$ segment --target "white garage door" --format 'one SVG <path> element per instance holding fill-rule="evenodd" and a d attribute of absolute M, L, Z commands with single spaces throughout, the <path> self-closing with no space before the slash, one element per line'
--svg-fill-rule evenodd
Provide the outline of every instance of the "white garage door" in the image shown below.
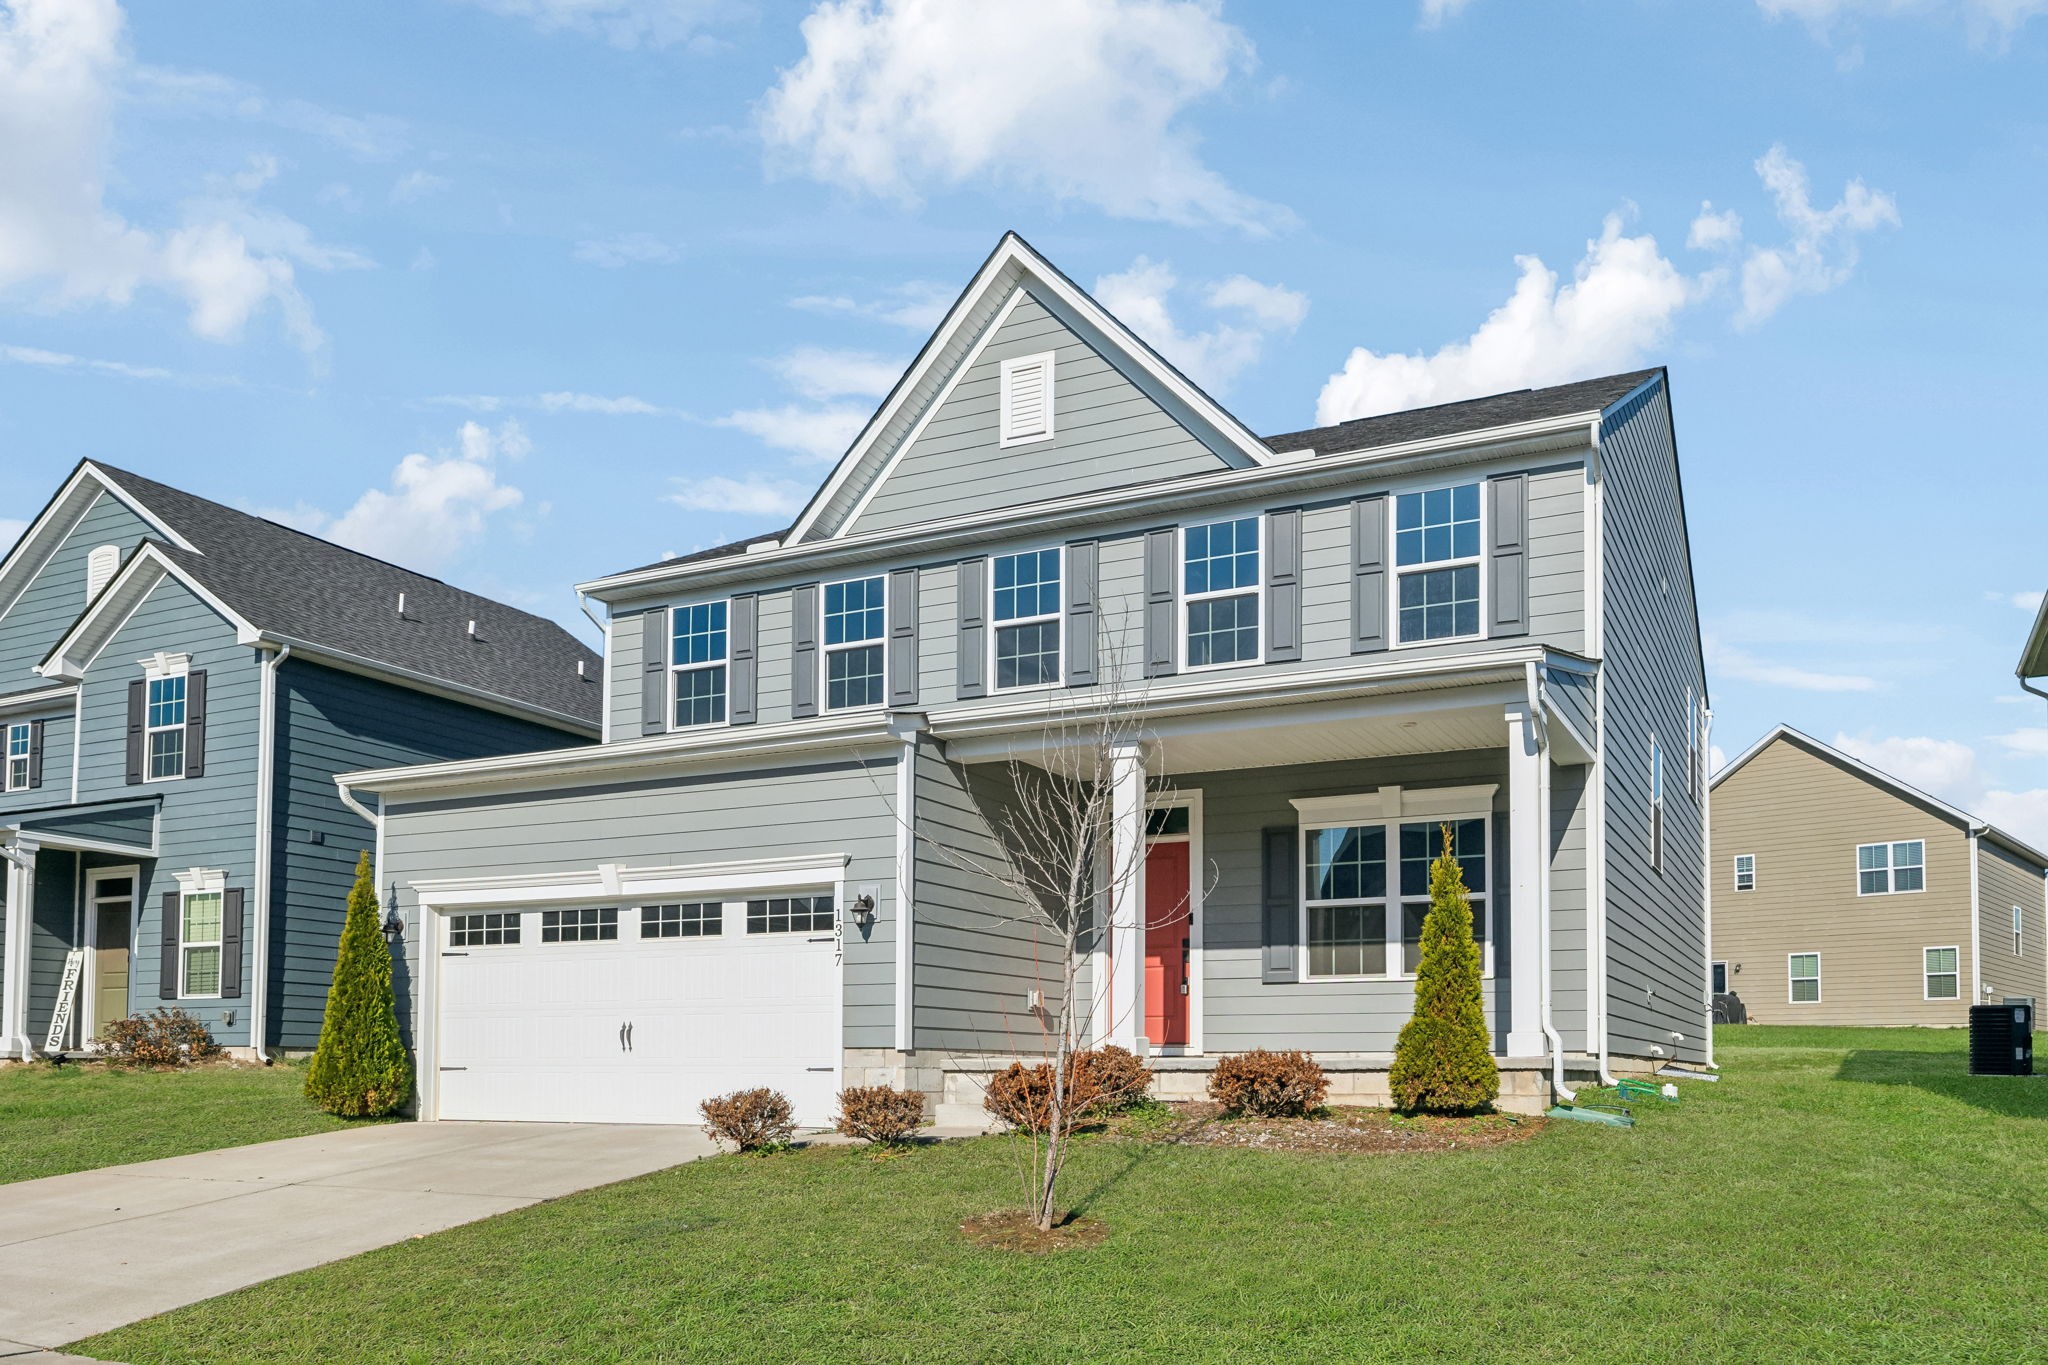
<path fill-rule="evenodd" d="M 831 895 L 782 896 L 740 901 L 453 914 L 442 916 L 438 1020 L 438 1117 L 445 1119 L 696 1124 L 703 1098 L 766 1085 L 788 1095 L 803 1126 L 831 1123 L 840 1046 L 839 966 Z"/>

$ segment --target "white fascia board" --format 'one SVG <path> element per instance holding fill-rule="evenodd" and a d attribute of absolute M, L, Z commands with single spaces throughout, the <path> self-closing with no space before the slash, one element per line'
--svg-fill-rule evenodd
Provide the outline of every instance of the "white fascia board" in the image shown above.
<path fill-rule="evenodd" d="M 1598 415 L 1582 413 L 1479 431 L 1254 468 L 1184 476 L 1159 484 L 1099 492 L 919 523 L 902 528 L 797 544 L 794 534 L 776 550 L 673 565 L 657 565 L 579 584 L 577 590 L 608 603 L 701 580 L 756 578 L 777 568 L 822 567 L 842 562 L 885 557 L 890 551 L 913 546 L 922 554 L 985 540 L 1013 529 L 1051 530 L 1139 515 L 1145 512 L 1229 500 L 1246 494 L 1280 496 L 1343 481 L 1364 471 L 1406 472 L 1410 469 L 1480 462 L 1522 454 L 1586 448 L 1587 423 Z"/>
<path fill-rule="evenodd" d="M 165 577 L 173 577 L 236 629 L 237 644 L 252 646 L 261 642 L 261 632 L 153 545 L 145 544 L 123 567 L 118 575 L 77 619 L 34 671 L 46 677 L 78 681 L 129 617 Z M 137 587 L 142 574 L 157 574 L 146 586 Z M 84 657 L 74 657 L 74 651 L 83 644 L 91 647 Z"/>
<path fill-rule="evenodd" d="M 829 852 L 697 864 L 639 867 L 606 865 L 557 873 L 416 880 L 410 883 L 424 909 L 442 912 L 496 906 L 626 901 L 657 897 L 697 897 L 758 891 L 790 891 L 836 884 L 851 860 L 847 853 Z"/>
<path fill-rule="evenodd" d="M 2026 679 L 2048 676 L 2048 596 L 2044 596 L 2026 641 L 2016 673 L 2019 678 Z"/>
<path fill-rule="evenodd" d="M 197 552 L 185 538 L 117 484 L 103 471 L 89 461 L 82 463 L 19 538 L 0 565 L 0 616 L 4 616 L 78 524 L 102 492 L 115 498 L 170 543 Z"/>
<path fill-rule="evenodd" d="M 65 701 L 75 701 L 79 689 L 77 684 L 67 684 L 39 689 L 0 698 L 0 713 L 11 713 L 44 708 L 52 702 Z"/>
<path fill-rule="evenodd" d="M 89 470 L 103 487 L 177 548 L 194 553 L 203 553 L 173 527 L 165 522 L 139 499 L 129 493 L 106 471 L 89 462 L 80 473 Z"/>

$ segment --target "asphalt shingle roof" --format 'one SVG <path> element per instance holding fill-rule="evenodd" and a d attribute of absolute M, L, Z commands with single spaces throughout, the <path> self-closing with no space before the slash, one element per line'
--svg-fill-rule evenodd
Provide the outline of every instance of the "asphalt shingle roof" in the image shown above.
<path fill-rule="evenodd" d="M 164 554 L 258 630 L 597 725 L 602 708 L 600 657 L 552 621 L 96 460 L 92 462 L 201 552 L 161 545 Z M 403 618 L 397 608 L 401 592 L 406 603 Z"/>

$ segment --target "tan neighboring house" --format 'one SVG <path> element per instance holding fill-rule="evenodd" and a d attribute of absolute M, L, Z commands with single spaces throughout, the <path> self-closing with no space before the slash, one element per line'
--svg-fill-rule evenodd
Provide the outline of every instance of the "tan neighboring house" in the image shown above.
<path fill-rule="evenodd" d="M 1969 1004 L 2013 997 L 2048 998 L 2048 857 L 2022 841 L 1815 739 L 1781 724 L 1722 770 L 1711 782 L 1711 947 L 1713 990 L 1739 995 L 1753 1023 L 1783 1024 L 1963 1026 Z"/>

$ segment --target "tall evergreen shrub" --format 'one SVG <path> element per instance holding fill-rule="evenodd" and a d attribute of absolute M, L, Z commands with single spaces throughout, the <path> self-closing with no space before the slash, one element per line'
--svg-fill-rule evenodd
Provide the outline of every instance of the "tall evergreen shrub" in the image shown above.
<path fill-rule="evenodd" d="M 349 899 L 320 1039 L 305 1079 L 305 1094 L 324 1111 L 343 1117 L 375 1117 L 397 1111 L 411 1096 L 414 1076 L 411 1060 L 401 1040 L 394 991 L 390 948 L 383 937 L 369 854 L 362 853 Z"/>
<path fill-rule="evenodd" d="M 1399 1035 L 1389 1083 L 1398 1108 L 1435 1113 L 1469 1113 L 1489 1106 L 1498 1094 L 1499 1080 L 1481 997 L 1481 954 L 1474 937 L 1470 902 L 1460 866 L 1453 855 L 1450 826 L 1442 827 L 1443 850 L 1430 869 L 1430 906 L 1422 929 L 1414 1013 Z"/>

